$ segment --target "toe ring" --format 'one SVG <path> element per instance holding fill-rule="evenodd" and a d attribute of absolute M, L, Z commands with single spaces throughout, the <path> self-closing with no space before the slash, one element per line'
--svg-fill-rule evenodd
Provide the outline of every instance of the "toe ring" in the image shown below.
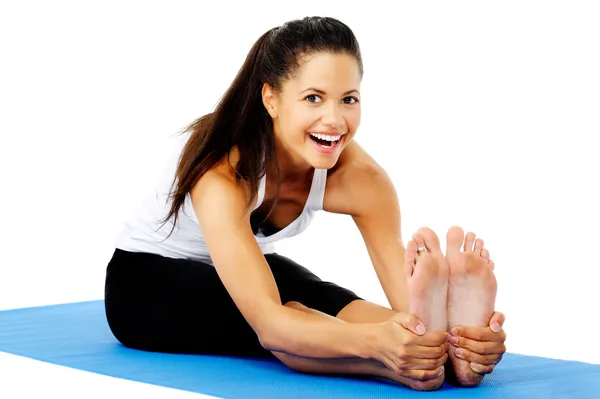
<path fill-rule="evenodd" d="M 426 247 L 424 246 L 419 246 L 417 249 L 417 253 L 426 252 L 428 252 Z"/>

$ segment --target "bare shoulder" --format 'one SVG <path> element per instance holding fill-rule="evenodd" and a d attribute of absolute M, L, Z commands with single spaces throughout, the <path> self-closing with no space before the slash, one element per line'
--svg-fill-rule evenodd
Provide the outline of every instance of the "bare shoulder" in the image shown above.
<path fill-rule="evenodd" d="M 345 214 L 357 217 L 372 211 L 373 207 L 390 202 L 394 205 L 396 198 L 396 193 L 389 175 L 363 147 L 362 148 L 354 139 L 344 150 L 335 166 L 328 175 L 327 183 L 324 201 L 324 210 L 328 212 Z"/>
<path fill-rule="evenodd" d="M 218 163 L 204 174 L 193 187 L 190 194 L 194 208 L 197 212 L 205 209 L 212 213 L 218 209 L 230 211 L 237 213 L 246 208 L 248 199 L 249 188 L 243 184 L 238 183 L 236 179 L 235 167 L 239 159 L 236 151 L 234 149 L 229 156 L 226 156 Z"/>

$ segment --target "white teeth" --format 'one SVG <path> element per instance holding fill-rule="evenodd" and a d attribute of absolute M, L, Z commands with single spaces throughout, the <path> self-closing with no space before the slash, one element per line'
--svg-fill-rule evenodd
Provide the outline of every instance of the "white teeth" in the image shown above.
<path fill-rule="evenodd" d="M 317 133 L 310 133 L 310 135 L 319 139 L 327 141 L 337 141 L 340 139 L 341 135 L 331 136 L 333 135 L 328 135 Z"/>

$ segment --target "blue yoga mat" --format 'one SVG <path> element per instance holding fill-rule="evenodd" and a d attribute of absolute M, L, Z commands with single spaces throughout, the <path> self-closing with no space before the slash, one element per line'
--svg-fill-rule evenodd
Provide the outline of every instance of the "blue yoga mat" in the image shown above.
<path fill-rule="evenodd" d="M 397 384 L 380 379 L 354 378 L 306 375 L 289 370 L 277 361 L 213 356 L 163 354 L 128 349 L 116 341 L 107 326 L 102 300 L 77 303 L 11 310 L 0 312 L 0 351 L 6 352 L 90 372 L 225 398 L 253 399 L 318 398 L 462 398 L 600 398 L 600 366 L 578 362 L 555 360 L 507 353 L 494 373 L 486 377 L 481 387 L 472 389 L 451 387 L 447 383 L 437 392 L 416 392 Z"/>

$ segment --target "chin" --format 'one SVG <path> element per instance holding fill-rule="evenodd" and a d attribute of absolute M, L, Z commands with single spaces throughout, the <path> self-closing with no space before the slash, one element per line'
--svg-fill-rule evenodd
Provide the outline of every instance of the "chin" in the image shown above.
<path fill-rule="evenodd" d="M 331 155 L 326 157 L 321 156 L 312 154 L 312 156 L 305 158 L 308 163 L 314 168 L 319 169 L 331 169 L 336 165 L 339 158 L 339 154 L 335 155 Z"/>
<path fill-rule="evenodd" d="M 335 165 L 335 163 L 327 163 L 327 164 L 320 162 L 322 163 L 315 163 L 311 164 L 312 167 L 316 169 L 328 169 L 326 170 L 332 169 Z"/>

